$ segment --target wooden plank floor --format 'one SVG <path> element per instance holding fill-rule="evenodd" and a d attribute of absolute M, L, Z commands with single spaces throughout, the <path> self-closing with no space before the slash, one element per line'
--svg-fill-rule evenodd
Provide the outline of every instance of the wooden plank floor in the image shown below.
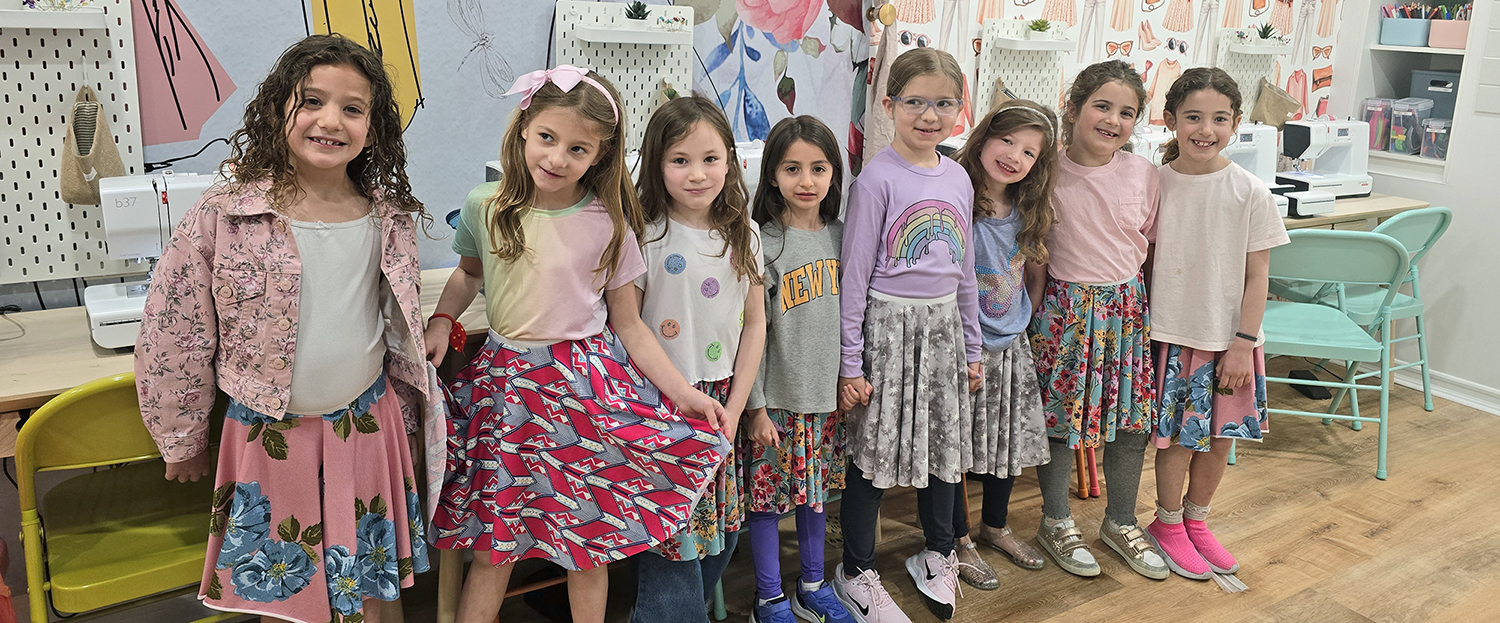
<path fill-rule="evenodd" d="M 1164 581 L 1149 580 L 1134 573 L 1096 537 L 1105 502 L 1072 498 L 1072 509 L 1103 569 L 1101 576 L 1089 579 L 1072 576 L 1050 563 L 1041 571 L 1022 570 L 991 550 L 983 554 L 1001 576 L 1002 588 L 987 593 L 966 586 L 954 621 L 991 622 L 1152 621 L 1167 619 L 1236 623 L 1455 622 L 1500 620 L 1500 532 L 1494 526 L 1500 505 L 1500 418 L 1440 399 L 1434 412 L 1423 412 L 1420 391 L 1394 389 L 1388 481 L 1374 479 L 1376 433 L 1373 425 L 1357 432 L 1338 422 L 1326 427 L 1318 420 L 1275 415 L 1265 444 L 1240 444 L 1239 465 L 1230 467 L 1214 503 L 1210 522 L 1219 538 L 1241 561 L 1240 579 L 1251 588 L 1247 593 L 1225 594 L 1215 584 L 1172 577 Z M 922 549 L 922 537 L 915 523 L 915 494 L 904 490 L 887 494 L 878 568 L 893 596 L 916 623 L 938 620 L 925 610 L 903 566 L 904 558 Z M 1039 522 L 1041 501 L 1032 471 L 1018 481 L 1010 508 L 1010 525 L 1028 539 Z M 725 574 L 731 621 L 746 621 L 754 579 L 745 547 Z M 1143 524 L 1150 521 L 1155 497 L 1150 450 L 1136 510 Z M 1278 407 L 1316 409 L 1320 405 L 1283 386 L 1272 386 L 1271 402 Z M 783 567 L 789 582 L 797 572 L 791 521 L 783 522 Z M 974 520 L 978 520 L 978 487 L 970 492 Z M 829 547 L 829 574 L 840 552 Z M 1375 393 L 1360 404 L 1373 413 Z M 1288 366 L 1273 362 L 1273 374 Z"/>

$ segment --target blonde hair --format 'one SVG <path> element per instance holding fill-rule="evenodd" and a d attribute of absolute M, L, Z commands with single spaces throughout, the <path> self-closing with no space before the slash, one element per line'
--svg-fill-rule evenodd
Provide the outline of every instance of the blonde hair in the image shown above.
<path fill-rule="evenodd" d="M 732 130 L 718 105 L 703 97 L 694 95 L 672 99 L 657 109 L 649 121 L 642 144 L 638 187 L 645 221 L 653 223 L 666 218 L 671 199 L 662 170 L 662 161 L 668 149 L 692 132 L 696 125 L 701 122 L 712 128 L 725 145 L 727 170 L 723 187 L 709 208 L 710 227 L 725 241 L 725 247 L 718 257 L 730 252 L 731 264 L 738 278 L 747 278 L 753 286 L 762 284 L 761 267 L 752 247 L 752 226 L 748 214 L 749 197 L 743 182 L 743 176 L 735 150 Z"/>
<path fill-rule="evenodd" d="M 892 98 L 897 98 L 912 79 L 925 75 L 938 75 L 953 81 L 956 97 L 961 98 L 964 92 L 965 77 L 962 69 L 954 57 L 946 52 L 932 48 L 915 48 L 903 53 L 892 63 L 887 83 L 887 95 Z"/>
<path fill-rule="evenodd" d="M 604 206 L 613 224 L 613 233 L 595 272 L 605 271 L 608 277 L 613 277 L 628 230 L 639 237 L 645 227 L 639 201 L 630 183 L 623 157 L 625 121 L 616 119 L 616 110 L 611 101 L 622 101 L 613 85 L 599 74 L 591 71 L 586 75 L 608 91 L 608 95 L 584 81 L 566 93 L 554 83 L 548 82 L 533 94 L 529 107 L 515 111 L 507 128 L 501 152 L 504 174 L 496 193 L 485 205 L 490 212 L 489 228 L 494 254 L 504 260 L 516 260 L 527 251 L 521 219 L 535 205 L 536 187 L 526 162 L 524 133 L 532 119 L 544 111 L 555 108 L 569 109 L 592 124 L 592 129 L 600 140 L 599 160 L 580 178 L 579 184 L 591 191 Z"/>
<path fill-rule="evenodd" d="M 996 140 L 1027 128 L 1035 129 L 1042 133 L 1045 140 L 1027 177 L 1005 188 L 1005 197 L 1020 214 L 1022 226 L 1016 237 L 1021 252 L 1028 261 L 1044 265 L 1048 260 L 1049 254 L 1044 241 L 1054 221 L 1054 215 L 1050 200 L 1055 183 L 1058 158 L 1055 115 L 1044 106 L 1027 100 L 1010 100 L 978 122 L 965 145 L 953 158 L 968 171 L 975 191 L 974 211 L 976 216 L 993 214 L 993 207 L 984 190 L 989 182 L 982 160 L 982 152 L 989 141 Z"/>
<path fill-rule="evenodd" d="M 1129 64 L 1119 60 L 1096 63 L 1085 68 L 1076 76 L 1068 92 L 1066 107 L 1062 115 L 1061 137 L 1063 145 L 1070 145 L 1073 137 L 1073 128 L 1082 109 L 1097 90 L 1109 83 L 1118 82 L 1131 89 L 1138 97 L 1137 122 L 1144 111 L 1149 97 L 1140 76 Z M 1127 150 L 1129 145 L 1128 140 L 1125 145 Z"/>

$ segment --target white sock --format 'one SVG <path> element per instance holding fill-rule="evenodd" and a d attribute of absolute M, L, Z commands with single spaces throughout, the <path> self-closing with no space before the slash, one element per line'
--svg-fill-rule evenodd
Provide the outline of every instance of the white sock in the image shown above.
<path fill-rule="evenodd" d="M 769 599 L 763 599 L 757 598 L 757 606 L 763 606 L 771 602 L 784 596 L 782 594 L 778 594 Z"/>
<path fill-rule="evenodd" d="M 811 593 L 821 588 L 823 584 L 822 581 L 810 583 L 799 580 L 799 588 L 801 593 Z"/>

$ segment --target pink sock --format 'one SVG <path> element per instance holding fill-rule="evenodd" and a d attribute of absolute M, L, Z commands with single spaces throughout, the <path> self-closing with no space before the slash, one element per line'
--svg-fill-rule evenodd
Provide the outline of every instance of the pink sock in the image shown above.
<path fill-rule="evenodd" d="M 1202 520 L 1184 519 L 1183 525 L 1187 536 L 1199 555 L 1212 567 L 1213 571 L 1220 573 L 1235 573 L 1238 569 L 1238 564 L 1236 560 L 1217 540 Z"/>
<path fill-rule="evenodd" d="M 1190 540 L 1181 520 L 1181 510 L 1174 513 L 1164 511 L 1158 506 L 1158 518 L 1147 527 L 1147 531 L 1167 558 L 1170 566 L 1181 575 L 1195 579 L 1205 579 L 1211 575 L 1211 568 L 1194 547 L 1194 543 Z M 1166 523 L 1174 519 L 1178 522 Z"/>

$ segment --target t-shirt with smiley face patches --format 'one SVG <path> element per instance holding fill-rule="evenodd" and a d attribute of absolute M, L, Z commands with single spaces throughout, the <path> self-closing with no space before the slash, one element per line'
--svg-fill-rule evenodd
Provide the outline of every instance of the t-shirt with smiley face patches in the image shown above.
<path fill-rule="evenodd" d="M 690 383 L 720 380 L 732 376 L 744 315 L 744 304 L 750 289 L 749 279 L 737 279 L 724 241 L 716 231 L 693 229 L 668 218 L 648 225 L 643 250 L 647 270 L 634 282 L 644 292 L 641 317 L 653 331 L 674 365 Z M 764 273 L 759 232 L 752 226 L 750 230 L 755 266 Z"/>

